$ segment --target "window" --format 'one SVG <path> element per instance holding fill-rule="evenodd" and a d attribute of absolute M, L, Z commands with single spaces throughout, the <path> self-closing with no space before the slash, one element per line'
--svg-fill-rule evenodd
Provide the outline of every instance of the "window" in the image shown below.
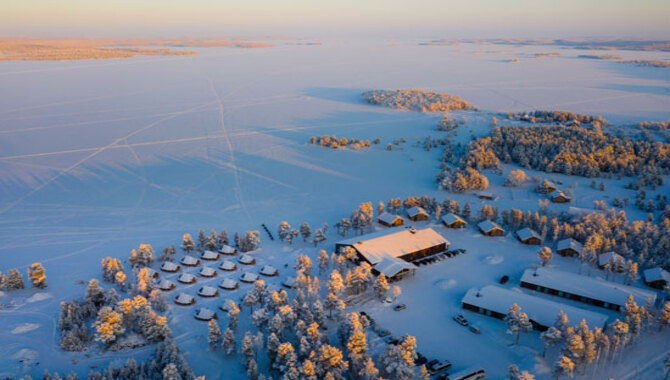
<path fill-rule="evenodd" d="M 565 294 L 561 291 L 559 291 L 558 294 L 559 297 L 563 297 L 564 295 Z"/>

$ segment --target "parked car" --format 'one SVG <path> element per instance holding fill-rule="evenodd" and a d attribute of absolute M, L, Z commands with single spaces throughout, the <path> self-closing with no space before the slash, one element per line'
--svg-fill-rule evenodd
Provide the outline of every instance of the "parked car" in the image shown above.
<path fill-rule="evenodd" d="M 417 351 L 416 353 L 415 366 L 419 366 L 427 363 L 427 358 L 419 352 Z"/>
<path fill-rule="evenodd" d="M 474 325 L 470 325 L 469 328 L 469 330 L 475 334 L 480 334 L 481 332 L 481 331 L 478 327 Z"/>
<path fill-rule="evenodd" d="M 391 335 L 391 332 L 388 330 L 384 329 L 379 331 L 378 336 L 383 338 L 384 337 Z"/>
<path fill-rule="evenodd" d="M 395 308 L 392 308 L 396 311 L 400 311 L 406 309 L 406 305 L 404 304 L 399 304 L 393 307 Z"/>
<path fill-rule="evenodd" d="M 392 336 L 388 336 L 388 337 L 384 339 L 384 342 L 390 345 L 397 345 L 401 343 L 401 341 L 399 338 Z"/>
<path fill-rule="evenodd" d="M 453 317 L 454 322 L 455 321 L 463 326 L 468 326 L 469 322 L 467 320 L 463 315 L 459 314 L 459 315 Z"/>
<path fill-rule="evenodd" d="M 459 249 L 455 249 L 454 252 L 460 255 L 461 254 L 466 254 L 467 252 L 467 250 L 466 249 L 458 248 Z"/>
<path fill-rule="evenodd" d="M 362 311 L 359 312 L 360 315 L 365 317 L 368 321 L 370 326 L 374 326 L 376 322 L 375 321 L 372 317 L 369 316 L 366 312 Z"/>
<path fill-rule="evenodd" d="M 451 374 L 445 378 L 448 380 L 475 380 L 484 379 L 486 376 L 485 370 L 480 368 L 475 368 L 471 369 L 468 369 Z"/>
<path fill-rule="evenodd" d="M 500 278 L 499 283 L 501 284 L 505 284 L 509 281 L 509 277 L 508 275 L 504 275 Z"/>
<path fill-rule="evenodd" d="M 441 361 L 436 360 L 429 362 L 426 366 L 426 368 L 431 375 L 435 374 L 442 371 L 448 370 L 452 365 L 448 360 Z"/>

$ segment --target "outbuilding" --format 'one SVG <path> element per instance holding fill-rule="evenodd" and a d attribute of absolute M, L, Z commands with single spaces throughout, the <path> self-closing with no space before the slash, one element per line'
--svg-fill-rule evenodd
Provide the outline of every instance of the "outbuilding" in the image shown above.
<path fill-rule="evenodd" d="M 521 277 L 521 287 L 556 296 L 616 311 L 622 311 L 628 297 L 632 295 L 635 302 L 639 305 L 645 305 L 649 299 L 653 305 L 657 297 L 656 293 L 651 291 L 608 281 L 600 278 L 583 276 L 573 273 L 545 267 L 534 269 L 527 269 Z"/>
<path fill-rule="evenodd" d="M 236 305 L 236 303 L 231 299 L 227 299 L 218 307 L 223 311 L 228 312 L 232 307 L 232 305 Z"/>
<path fill-rule="evenodd" d="M 535 231 L 530 228 L 524 228 L 517 231 L 516 233 L 518 240 L 524 244 L 531 245 L 538 245 L 542 244 L 542 240 L 539 234 Z"/>
<path fill-rule="evenodd" d="M 404 219 L 401 217 L 397 215 L 386 212 L 383 212 L 382 214 L 378 216 L 378 222 L 383 225 L 389 227 L 391 227 L 400 226 L 404 224 Z"/>
<path fill-rule="evenodd" d="M 489 220 L 485 220 L 478 224 L 478 227 L 482 234 L 489 236 L 501 236 L 505 234 L 505 231 L 498 224 L 494 222 Z"/>
<path fill-rule="evenodd" d="M 201 258 L 201 259 L 211 261 L 215 261 L 219 259 L 219 254 L 216 252 L 206 250 L 202 253 Z"/>
<path fill-rule="evenodd" d="M 410 207 L 407 211 L 408 217 L 413 221 L 425 221 L 429 219 L 429 215 L 423 208 L 418 206 Z"/>
<path fill-rule="evenodd" d="M 239 257 L 238 261 L 240 264 L 247 265 L 253 265 L 256 263 L 255 259 L 251 256 L 247 254 L 243 254 L 243 255 Z"/>
<path fill-rule="evenodd" d="M 191 305 L 195 303 L 195 298 L 190 295 L 185 293 L 181 293 L 176 296 L 174 300 L 175 304 L 181 305 L 184 306 Z"/>
<path fill-rule="evenodd" d="M 486 200 L 495 200 L 496 198 L 496 197 L 493 193 L 487 192 L 481 192 L 477 194 L 478 198 Z"/>
<path fill-rule="evenodd" d="M 178 282 L 186 284 L 191 284 L 196 282 L 196 277 L 191 274 L 187 273 L 182 273 L 177 280 Z"/>
<path fill-rule="evenodd" d="M 660 289 L 664 289 L 670 282 L 670 272 L 667 271 L 659 267 L 647 269 L 643 272 L 645 283 L 649 286 L 653 288 Z"/>
<path fill-rule="evenodd" d="M 258 279 L 258 275 L 255 274 L 250 272 L 245 272 L 247 273 L 243 273 L 240 278 L 240 281 L 247 283 L 253 283 L 257 281 Z"/>
<path fill-rule="evenodd" d="M 219 253 L 225 255 L 232 255 L 230 256 L 237 254 L 237 249 L 231 246 L 227 245 L 223 245 L 222 248 L 219 249 Z"/>
<path fill-rule="evenodd" d="M 460 217 L 457 215 L 453 213 L 449 213 L 443 216 L 442 216 L 441 220 L 444 225 L 449 228 L 465 228 L 467 223 Z"/>
<path fill-rule="evenodd" d="M 182 265 L 187 266 L 193 267 L 199 265 L 200 261 L 197 258 L 187 255 L 182 258 L 181 263 Z"/>
<path fill-rule="evenodd" d="M 233 262 L 229 260 L 225 260 L 219 265 L 219 269 L 226 271 L 235 271 L 237 268 L 236 264 Z"/>
<path fill-rule="evenodd" d="M 296 287 L 297 283 L 296 278 L 294 277 L 289 276 L 284 279 L 281 284 L 285 287 L 291 289 Z"/>
<path fill-rule="evenodd" d="M 560 190 L 554 190 L 548 194 L 550 200 L 554 203 L 569 203 L 572 199 L 566 195 Z"/>
<path fill-rule="evenodd" d="M 217 271 L 212 268 L 205 266 L 199 271 L 200 276 L 209 278 L 218 276 L 217 275 Z"/>
<path fill-rule="evenodd" d="M 163 279 L 157 283 L 157 288 L 163 291 L 170 291 L 174 289 L 175 288 L 175 284 L 172 282 L 166 279 Z"/>
<path fill-rule="evenodd" d="M 217 316 L 215 312 L 207 308 L 200 308 L 195 311 L 194 317 L 199 320 L 205 321 L 209 321 L 213 319 L 217 319 Z"/>
<path fill-rule="evenodd" d="M 395 258 L 386 257 L 371 269 L 374 275 L 384 274 L 388 281 L 392 282 L 397 281 L 409 275 L 414 275 L 416 271 L 416 266 L 403 260 Z"/>
<path fill-rule="evenodd" d="M 173 262 L 165 261 L 167 262 L 163 262 L 161 266 L 161 270 L 165 272 L 172 273 L 178 272 L 180 270 L 180 266 L 178 265 Z"/>
<path fill-rule="evenodd" d="M 605 269 L 606 265 L 609 263 L 611 270 L 618 273 L 623 273 L 625 270 L 625 265 L 626 261 L 622 256 L 612 251 L 611 251 L 600 254 L 598 257 L 598 265 L 600 269 Z"/>
<path fill-rule="evenodd" d="M 272 266 L 270 265 L 265 265 L 261 268 L 260 273 L 261 275 L 270 277 L 277 276 L 278 274 L 278 270 Z"/>
<path fill-rule="evenodd" d="M 571 238 L 560 240 L 557 244 L 557 253 L 563 256 L 575 257 L 581 255 L 583 247 L 581 243 Z"/>
<path fill-rule="evenodd" d="M 226 290 L 232 290 L 237 289 L 239 285 L 238 285 L 237 281 L 234 280 L 230 278 L 226 278 L 219 283 L 219 287 Z"/>
<path fill-rule="evenodd" d="M 216 297 L 218 294 L 218 290 L 215 288 L 211 286 L 202 286 L 198 291 L 198 295 L 202 297 Z"/>

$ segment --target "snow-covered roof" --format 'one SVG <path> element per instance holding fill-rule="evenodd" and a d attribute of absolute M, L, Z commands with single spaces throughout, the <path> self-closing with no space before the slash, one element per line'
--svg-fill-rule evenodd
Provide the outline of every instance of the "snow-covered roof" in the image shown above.
<path fill-rule="evenodd" d="M 161 270 L 165 271 L 166 272 L 175 272 L 179 271 L 180 268 L 181 267 L 173 262 L 165 261 L 161 266 Z"/>
<path fill-rule="evenodd" d="M 399 230 L 393 229 L 388 229 L 362 236 L 355 237 L 338 242 L 337 244 L 343 246 L 352 246 L 372 265 L 379 263 L 383 258 L 388 257 L 396 258 L 428 248 L 443 244 L 449 245 L 449 242 L 437 232 L 430 228 L 420 230 L 408 229 Z"/>
<path fill-rule="evenodd" d="M 418 206 L 414 206 L 407 210 L 407 213 L 410 218 L 411 218 L 418 215 L 424 215 L 428 216 L 428 214 L 423 208 Z"/>
<path fill-rule="evenodd" d="M 219 283 L 219 287 L 223 288 L 224 289 L 235 289 L 238 285 L 238 283 L 234 280 L 230 278 L 226 278 Z"/>
<path fill-rule="evenodd" d="M 643 273 L 646 282 L 663 281 L 670 284 L 670 272 L 666 271 L 658 266 L 654 268 L 646 269 Z"/>
<path fill-rule="evenodd" d="M 207 308 L 198 308 L 195 313 L 195 317 L 196 319 L 208 321 L 212 319 L 216 318 L 216 313 L 213 311 Z"/>
<path fill-rule="evenodd" d="M 441 219 L 444 224 L 449 225 L 455 222 L 459 222 L 458 221 L 465 223 L 465 221 L 460 217 L 452 213 L 447 213 L 449 214 L 443 215 Z"/>
<path fill-rule="evenodd" d="M 196 281 L 196 279 L 192 274 L 186 273 L 184 273 L 179 276 L 178 281 L 184 283 L 192 283 Z"/>
<path fill-rule="evenodd" d="M 559 241 L 557 244 L 557 250 L 562 250 L 570 248 L 580 253 L 583 247 L 582 244 L 575 240 L 571 238 L 567 238 L 569 239 L 564 239 Z"/>
<path fill-rule="evenodd" d="M 540 235 L 536 232 L 533 230 L 529 228 L 524 228 L 522 229 L 517 231 L 516 233 L 520 240 L 524 241 L 532 237 L 537 237 L 535 238 L 541 239 Z"/>
<path fill-rule="evenodd" d="M 385 223 L 390 225 L 397 221 L 398 219 L 403 220 L 400 216 L 386 212 L 383 212 L 382 214 L 378 216 L 378 220 Z"/>
<path fill-rule="evenodd" d="M 148 273 L 151 278 L 157 278 L 159 277 L 159 273 L 153 269 L 151 268 L 146 268 Z"/>
<path fill-rule="evenodd" d="M 498 224 L 494 222 L 489 220 L 481 221 L 478 225 L 479 229 L 485 232 L 488 232 L 494 229 L 499 229 L 505 231 Z"/>
<path fill-rule="evenodd" d="M 260 271 L 261 274 L 267 276 L 273 276 L 277 274 L 278 273 L 277 269 L 270 265 L 266 265 L 262 267 Z"/>
<path fill-rule="evenodd" d="M 203 267 L 200 271 L 200 275 L 204 277 L 212 277 L 217 275 L 217 273 L 213 268 L 207 267 Z"/>
<path fill-rule="evenodd" d="M 172 282 L 166 279 L 162 279 L 157 285 L 157 287 L 161 290 L 170 290 L 174 288 L 175 286 L 176 285 Z"/>
<path fill-rule="evenodd" d="M 282 285 L 288 288 L 294 288 L 296 285 L 296 278 L 294 277 L 288 276 L 290 277 L 286 277 L 282 282 Z"/>
<path fill-rule="evenodd" d="M 181 293 L 175 297 L 175 302 L 179 304 L 186 305 L 188 305 L 194 303 L 194 298 L 190 295 L 185 293 Z"/>
<path fill-rule="evenodd" d="M 258 275 L 255 274 L 250 272 L 245 272 L 247 273 L 243 273 L 240 278 L 241 281 L 249 283 L 254 282 L 257 280 L 258 280 Z"/>
<path fill-rule="evenodd" d="M 219 256 L 219 253 L 207 250 L 203 252 L 203 253 L 201 256 L 202 259 L 207 260 L 218 260 Z"/>
<path fill-rule="evenodd" d="M 235 270 L 237 266 L 236 265 L 235 263 L 229 260 L 224 260 L 219 266 L 220 269 L 227 271 L 231 271 Z"/>
<path fill-rule="evenodd" d="M 478 195 L 479 198 L 493 199 L 496 196 L 493 193 L 489 192 L 482 192 L 478 193 Z"/>
<path fill-rule="evenodd" d="M 182 264 L 188 266 L 196 266 L 199 264 L 199 260 L 197 258 L 187 255 L 181 260 L 181 262 Z"/>
<path fill-rule="evenodd" d="M 374 266 L 374 269 L 383 274 L 388 278 L 390 278 L 398 274 L 404 270 L 416 270 L 416 266 L 403 260 L 395 258 L 385 257 L 379 263 Z"/>
<path fill-rule="evenodd" d="M 490 310 L 503 314 L 507 314 L 510 308 L 514 303 L 521 307 L 521 312 L 527 314 L 530 320 L 544 326 L 552 326 L 556 320 L 558 314 L 561 310 L 566 314 L 571 325 L 577 325 L 584 319 L 590 327 L 603 327 L 607 321 L 608 317 L 604 314 L 586 310 L 540 297 L 534 296 L 524 293 L 519 290 L 511 290 L 495 286 L 488 285 L 480 289 L 473 288 L 468 291 L 462 301 L 464 303 Z"/>
<path fill-rule="evenodd" d="M 624 263 L 625 261 L 622 256 L 612 251 L 611 251 L 600 254 L 598 257 L 598 260 L 599 266 L 603 266 L 610 262 L 614 263 L 617 260 L 622 260 Z"/>
<path fill-rule="evenodd" d="M 557 189 L 548 193 L 548 196 L 553 199 L 558 197 L 562 197 L 568 199 L 570 199 L 570 197 L 568 196 L 560 190 L 558 189 Z"/>
<path fill-rule="evenodd" d="M 234 247 L 227 245 L 223 245 L 223 246 L 220 250 L 219 248 L 219 253 L 230 255 L 236 253 L 237 251 Z"/>
<path fill-rule="evenodd" d="M 226 299 L 218 308 L 224 311 L 228 311 L 230 309 L 231 305 L 235 303 L 232 299 Z"/>
<path fill-rule="evenodd" d="M 212 297 L 218 294 L 218 290 L 216 288 L 209 286 L 204 286 L 198 290 L 198 294 L 202 296 Z"/>
<path fill-rule="evenodd" d="M 247 254 L 243 254 L 245 255 L 240 256 L 238 260 L 239 263 L 250 265 L 248 264 L 253 264 L 255 261 L 255 259 L 251 256 Z"/>
<path fill-rule="evenodd" d="M 569 272 L 557 270 L 550 268 L 543 267 L 536 269 L 528 269 L 524 271 L 521 281 L 589 298 L 599 300 L 620 306 L 624 305 L 627 298 L 632 294 L 635 301 L 638 305 L 644 305 L 650 298 L 653 304 L 656 299 L 656 293 L 630 286 L 620 284 L 593 277 L 588 277 Z"/>

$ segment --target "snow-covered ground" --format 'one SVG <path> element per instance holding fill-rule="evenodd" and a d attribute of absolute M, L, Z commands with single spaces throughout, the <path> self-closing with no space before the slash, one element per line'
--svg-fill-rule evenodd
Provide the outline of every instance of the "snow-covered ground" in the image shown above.
<path fill-rule="evenodd" d="M 456 195 L 438 191 L 434 182 L 442 149 L 426 151 L 414 144 L 427 136 L 445 136 L 433 129 L 440 115 L 390 110 L 360 103 L 360 93 L 371 88 L 422 88 L 458 95 L 483 111 L 455 113 L 469 122 L 459 129 L 459 141 L 488 134 L 492 112 L 514 112 L 537 109 L 558 109 L 603 116 L 615 124 L 670 119 L 670 71 L 575 57 L 593 52 L 552 47 L 510 47 L 512 54 L 477 53 L 482 45 L 419 46 L 413 41 L 326 41 L 320 46 L 281 45 L 270 49 L 202 49 L 196 57 L 152 57 L 90 62 L 2 62 L 0 72 L 0 271 L 18 267 L 24 274 L 29 264 L 38 260 L 46 266 L 49 288 L 0 294 L 0 341 L 9 342 L 0 346 L 0 375 L 40 374 L 44 369 L 87 373 L 90 367 L 105 367 L 111 358 L 125 359 L 130 353 L 67 354 L 58 349 L 56 323 L 60 302 L 84 295 L 86 280 L 99 276 L 100 259 L 109 256 L 125 259 L 141 243 L 152 244 L 156 252 L 170 244 L 179 244 L 182 233 L 226 229 L 229 234 L 258 229 L 263 222 L 273 231 L 282 219 L 296 226 L 305 220 L 314 228 L 325 221 L 332 225 L 363 201 L 385 201 L 389 198 L 424 195 L 470 202 L 476 211 L 484 202 L 471 195 Z M 536 263 L 535 248 L 521 246 L 510 236 L 492 241 L 471 229 L 452 231 L 436 227 L 456 247 L 464 247 L 471 253 L 418 269 L 416 277 L 400 282 L 408 309 L 397 313 L 375 303 L 359 305 L 395 335 L 415 334 L 423 355 L 451 359 L 455 367 L 482 364 L 493 379 L 503 375 L 511 362 L 540 375 L 549 369 L 533 357 L 542 350 L 537 332 L 521 338 L 521 346 L 511 347 L 502 322 L 468 314 L 484 331 L 476 336 L 450 320 L 467 289 L 492 284 L 504 273 L 511 277 L 508 287 L 516 287 L 523 268 Z M 192 319 L 192 309 L 173 306 L 169 323 L 195 371 L 212 378 L 237 373 L 238 366 L 221 366 L 221 353 L 206 352 L 206 325 Z M 255 254 L 258 264 L 238 269 L 255 273 L 267 262 L 280 270 L 280 276 L 267 281 L 277 286 L 301 251 L 315 258 L 316 249 L 299 241 L 290 249 L 262 235 L 263 248 Z M 606 193 L 588 187 L 591 179 L 552 175 L 574 190 L 574 206 L 592 209 L 594 200 L 635 195 L 619 181 L 605 179 Z M 499 200 L 490 203 L 503 208 L 536 209 L 538 197 L 528 186 L 514 189 L 501 187 L 506 174 L 515 167 L 504 165 L 504 176 L 486 173 Z M 378 136 L 382 143 L 360 151 L 327 149 L 309 144 L 309 136 L 330 135 L 372 140 Z M 196 296 L 197 305 L 218 306 L 229 294 L 236 299 L 250 286 L 241 283 L 239 289 L 209 300 Z M 240 270 L 178 288 L 194 295 L 203 283 L 216 284 L 227 275 L 239 279 Z M 668 59 L 669 53 L 622 53 L 627 58 Z M 635 358 L 615 366 L 617 378 L 633 372 Z M 577 271 L 572 260 L 555 257 L 554 266 Z M 625 210 L 631 219 L 641 219 L 647 215 L 631 206 Z M 397 149 L 386 151 L 386 144 L 402 137 L 408 140 Z M 532 58 L 533 53 L 562 52 L 562 57 Z M 331 251 L 337 237 L 331 230 L 324 246 Z M 152 351 L 148 348 L 132 351 L 138 360 Z M 670 193 L 668 182 L 656 192 Z M 519 64 L 504 62 L 519 57 Z M 528 176 L 543 174 L 527 170 Z M 550 205 L 558 210 L 570 206 Z"/>

